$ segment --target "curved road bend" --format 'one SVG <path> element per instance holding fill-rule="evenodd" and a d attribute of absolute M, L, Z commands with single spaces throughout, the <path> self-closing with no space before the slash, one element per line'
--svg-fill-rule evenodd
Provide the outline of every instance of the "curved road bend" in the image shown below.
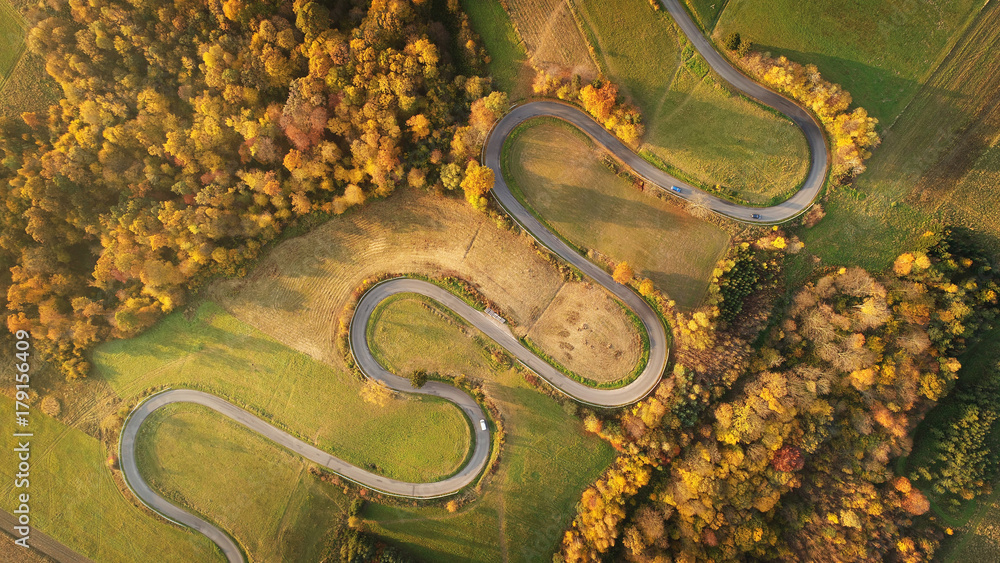
<path fill-rule="evenodd" d="M 666 189 L 676 185 L 685 200 L 698 193 L 712 210 L 742 221 L 772 223 L 788 220 L 807 209 L 821 190 L 829 164 L 825 137 L 820 126 L 808 112 L 791 101 L 759 85 L 731 66 L 713 47 L 677 0 L 661 0 L 687 37 L 716 73 L 743 93 L 785 114 L 803 131 L 811 152 L 810 170 L 801 189 L 787 201 L 765 209 L 742 206 L 705 193 L 646 162 L 582 111 L 558 102 L 534 102 L 516 107 L 493 128 L 484 151 L 484 160 L 495 172 L 496 184 L 492 192 L 511 215 L 545 245 L 617 296 L 639 316 L 649 334 L 650 354 L 646 369 L 628 386 L 611 390 L 593 389 L 568 378 L 526 350 L 506 328 L 439 287 L 419 280 L 396 279 L 374 286 L 360 301 L 350 328 L 350 341 L 359 365 L 368 376 L 384 382 L 393 389 L 440 397 L 456 404 L 470 418 L 475 436 L 471 458 L 456 475 L 435 483 L 407 483 L 372 474 L 321 451 L 218 397 L 194 390 L 171 390 L 153 396 L 135 410 L 123 429 L 121 443 L 122 467 L 129 484 L 144 503 L 168 518 L 200 532 L 217 544 L 231 563 L 244 562 L 243 555 L 235 541 L 218 528 L 164 500 L 149 487 L 139 473 L 135 458 L 135 440 L 142 423 L 152 412 L 169 403 L 188 402 L 209 407 L 282 446 L 363 485 L 391 494 L 419 498 L 444 496 L 472 482 L 487 463 L 490 436 L 477 422 L 486 418 L 472 397 L 452 386 L 432 381 L 415 391 L 406 380 L 388 372 L 376 362 L 369 349 L 365 333 L 368 320 L 378 303 L 396 293 L 419 293 L 442 303 L 470 322 L 561 391 L 585 403 L 602 406 L 621 406 L 640 400 L 655 386 L 667 361 L 666 333 L 656 314 L 640 296 L 616 282 L 605 271 L 584 259 L 549 231 L 514 198 L 504 180 L 500 166 L 501 146 L 517 125 L 533 117 L 548 116 L 566 120 L 584 131 L 645 179 Z"/>
<path fill-rule="evenodd" d="M 409 380 L 390 373 L 376 361 L 369 347 L 366 328 L 376 307 L 387 298 L 400 293 L 419 294 L 436 300 L 468 321 L 561 391 L 583 402 L 599 406 L 622 406 L 639 400 L 655 387 L 666 364 L 667 352 L 665 331 L 657 316 L 644 301 L 638 300 L 649 313 L 647 328 L 651 343 L 649 360 L 645 369 L 632 383 L 617 389 L 602 390 L 589 387 L 567 377 L 526 349 L 511 333 L 508 328 L 439 286 L 416 279 L 398 278 L 380 283 L 367 291 L 357 305 L 350 327 L 350 344 L 359 366 L 368 377 L 381 381 L 394 390 L 438 397 L 457 405 L 472 424 L 474 440 L 471 456 L 456 474 L 444 480 L 430 483 L 410 483 L 387 478 L 364 470 L 329 454 L 301 440 L 221 398 L 204 392 L 187 389 L 168 390 L 150 397 L 133 411 L 123 429 L 121 439 L 121 466 L 129 485 L 142 502 L 168 519 L 196 530 L 217 544 L 230 562 L 241 563 L 244 557 L 235 541 L 219 528 L 173 504 L 159 495 L 146 483 L 138 469 L 135 452 L 136 439 L 143 423 L 156 410 L 173 403 L 191 403 L 208 407 L 279 445 L 352 481 L 387 494 L 412 498 L 436 498 L 454 493 L 472 483 L 484 469 L 489 459 L 490 433 L 479 424 L 487 418 L 474 399 L 463 391 L 449 384 L 430 381 L 417 390 L 413 388 Z M 637 298 L 631 291 L 619 285 L 620 289 Z"/>
<path fill-rule="evenodd" d="M 818 196 L 826 178 L 829 161 L 824 131 L 812 115 L 796 103 L 758 84 L 731 65 L 712 45 L 677 0 L 661 0 L 693 45 L 717 74 L 743 93 L 784 114 L 800 128 L 806 139 L 810 153 L 810 167 L 802 187 L 789 199 L 771 207 L 752 207 L 740 205 L 705 192 L 671 175 L 645 160 L 584 112 L 570 105 L 554 101 L 538 101 L 516 106 L 498 122 L 491 132 L 484 150 L 485 164 L 494 170 L 495 184 L 492 192 L 508 212 L 545 244 L 565 258 L 567 247 L 530 215 L 511 193 L 504 179 L 500 165 L 503 144 L 517 126 L 534 117 L 554 117 L 568 122 L 582 130 L 645 180 L 657 185 L 673 195 L 690 200 L 694 195 L 713 211 L 740 221 L 752 223 L 778 223 L 791 219 L 806 210 Z M 673 185 L 681 189 L 679 194 L 670 190 Z M 582 266 L 571 260 L 578 267 Z"/>

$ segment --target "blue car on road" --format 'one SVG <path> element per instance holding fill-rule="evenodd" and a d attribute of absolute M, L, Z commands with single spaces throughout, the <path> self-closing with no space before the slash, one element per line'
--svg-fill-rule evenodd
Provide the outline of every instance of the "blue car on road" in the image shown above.
<path fill-rule="evenodd" d="M 755 219 L 761 219 L 761 218 L 760 214 L 754 213 L 753 215 L 752 213 L 752 218 Z"/>
<path fill-rule="evenodd" d="M 676 186 L 672 186 L 670 190 L 676 193 L 680 193 L 682 192 L 681 188 L 680 188 Z"/>

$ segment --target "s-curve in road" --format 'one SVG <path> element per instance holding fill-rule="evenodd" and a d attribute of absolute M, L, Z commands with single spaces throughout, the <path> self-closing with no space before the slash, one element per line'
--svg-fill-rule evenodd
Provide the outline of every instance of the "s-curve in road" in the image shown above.
<path fill-rule="evenodd" d="M 430 381 L 421 389 L 413 389 L 408 381 L 383 371 L 372 376 L 385 381 L 396 389 L 441 397 L 455 403 L 473 422 L 473 452 L 466 464 L 454 475 L 441 481 L 429 483 L 410 483 L 387 478 L 361 469 L 307 443 L 217 396 L 205 392 L 187 389 L 173 389 L 156 394 L 146 400 L 133 411 L 123 427 L 120 444 L 122 470 L 129 487 L 145 505 L 172 521 L 189 527 L 203 534 L 216 544 L 230 562 L 236 563 L 244 561 L 242 552 L 233 538 L 212 524 L 176 506 L 159 495 L 146 483 L 138 469 L 135 452 L 136 439 L 142 425 L 153 412 L 169 404 L 188 403 L 205 406 L 217 412 L 287 449 L 354 482 L 391 495 L 424 499 L 440 497 L 456 492 L 472 482 L 485 467 L 489 456 L 490 432 L 482 427 L 480 421 L 485 419 L 479 405 L 468 395 L 452 386 Z"/>
<path fill-rule="evenodd" d="M 542 230 L 548 231 L 521 204 L 511 193 L 504 179 L 501 167 L 503 145 L 518 125 L 537 117 L 554 117 L 570 123 L 583 131 L 641 177 L 682 199 L 698 201 L 715 212 L 743 222 L 771 224 L 787 221 L 806 211 L 820 193 L 827 175 L 829 160 L 824 131 L 812 114 L 790 100 L 758 84 L 731 65 L 710 43 L 677 0 L 662 0 L 665 6 L 695 47 L 715 72 L 741 92 L 784 114 L 802 130 L 810 150 L 810 167 L 801 188 L 789 199 L 771 207 L 757 207 L 745 206 L 717 197 L 675 177 L 645 160 L 580 109 L 558 101 L 535 101 L 516 106 L 497 123 L 491 132 L 484 150 L 484 163 L 494 171 L 495 183 L 492 193 L 508 212 L 542 242 L 561 255 L 563 245 L 555 243 L 556 237 L 542 235 Z"/>
<path fill-rule="evenodd" d="M 144 422 L 156 410 L 173 403 L 190 403 L 206 406 L 283 447 L 356 483 L 390 495 L 426 499 L 450 495 L 473 483 L 489 462 L 490 436 L 486 417 L 478 403 L 467 393 L 451 385 L 431 380 L 420 388 L 413 388 L 409 380 L 390 373 L 374 359 L 367 340 L 367 326 L 378 304 L 394 295 L 402 293 L 423 295 L 441 303 L 476 327 L 563 393 L 591 405 L 614 407 L 633 403 L 648 394 L 659 381 L 667 360 L 667 344 L 665 330 L 657 315 L 638 295 L 617 284 L 604 272 L 597 269 L 601 283 L 618 285 L 612 292 L 633 298 L 626 301 L 639 315 L 646 327 L 650 343 L 649 357 L 644 370 L 629 384 L 617 389 L 595 389 L 582 384 L 564 375 L 524 347 L 503 324 L 469 305 L 447 290 L 428 282 L 407 278 L 396 278 L 379 283 L 366 292 L 356 307 L 349 331 L 350 345 L 358 365 L 368 377 L 382 382 L 396 391 L 434 396 L 455 404 L 469 420 L 473 434 L 473 449 L 466 463 L 453 475 L 441 481 L 426 483 L 410 483 L 387 478 L 364 470 L 299 439 L 225 400 L 205 392 L 187 389 L 168 390 L 152 396 L 134 409 L 123 427 L 120 444 L 121 464 L 128 485 L 144 504 L 172 521 L 192 528 L 212 540 L 231 562 L 243 562 L 243 554 L 234 539 L 212 524 L 176 506 L 156 493 L 143 479 L 136 462 L 136 439 Z"/>
<path fill-rule="evenodd" d="M 349 331 L 350 345 L 358 365 L 365 374 L 397 391 L 438 397 L 455 404 L 469 420 L 473 435 L 473 449 L 466 463 L 453 475 L 441 481 L 426 483 L 410 483 L 387 478 L 362 469 L 313 446 L 223 399 L 205 392 L 187 389 L 168 390 L 152 396 L 142 403 L 131 413 L 122 430 L 120 445 L 122 471 L 130 488 L 142 502 L 171 521 L 187 526 L 203 534 L 217 545 L 230 562 L 243 562 L 243 554 L 235 540 L 214 525 L 176 506 L 159 495 L 146 483 L 138 469 L 135 451 L 137 437 L 144 422 L 156 410 L 173 403 L 191 403 L 208 407 L 279 445 L 356 483 L 390 495 L 412 498 L 429 499 L 450 495 L 473 483 L 488 463 L 491 443 L 486 416 L 479 405 L 470 395 L 451 385 L 431 380 L 420 388 L 413 388 L 409 380 L 392 374 L 374 359 L 367 340 L 367 326 L 378 304 L 391 296 L 402 293 L 423 295 L 439 302 L 479 329 L 562 392 L 583 402 L 598 406 L 621 406 L 640 400 L 655 387 L 666 364 L 667 344 L 663 326 L 650 308 L 652 325 L 647 326 L 651 347 L 646 368 L 629 384 L 617 389 L 594 389 L 567 377 L 524 347 L 505 326 L 486 314 L 470 306 L 450 292 L 429 282 L 407 278 L 396 278 L 379 283 L 367 291 L 357 305 Z"/>
<path fill-rule="evenodd" d="M 787 99 L 759 85 L 731 66 L 712 46 L 677 0 L 662 0 L 674 19 L 715 72 L 742 92 L 785 114 L 802 129 L 811 150 L 811 167 L 802 188 L 787 201 L 768 208 L 745 207 L 705 193 L 646 162 L 586 114 L 572 106 L 552 101 L 531 102 L 514 108 L 493 128 L 484 150 L 484 161 L 495 173 L 494 196 L 520 224 L 539 241 L 624 302 L 638 316 L 648 336 L 649 352 L 646 366 L 633 381 L 617 389 L 595 389 L 571 379 L 525 348 L 507 327 L 439 286 L 415 279 L 397 278 L 373 286 L 359 301 L 349 329 L 349 342 L 358 366 L 368 376 L 397 391 L 435 396 L 454 403 L 468 418 L 473 434 L 473 448 L 466 463 L 452 476 L 433 483 L 409 483 L 386 478 L 350 464 L 299 439 L 219 397 L 199 391 L 181 389 L 164 391 L 149 398 L 135 409 L 123 427 L 120 446 L 122 470 L 131 489 L 146 505 L 172 521 L 195 529 L 213 541 L 231 563 L 244 562 L 244 555 L 236 541 L 216 526 L 173 505 L 153 491 L 143 479 L 136 464 L 135 442 L 143 422 L 156 410 L 171 403 L 183 402 L 204 405 L 278 444 L 350 480 L 387 494 L 412 498 L 434 498 L 450 495 L 473 483 L 488 464 L 491 438 L 484 412 L 470 395 L 448 384 L 432 381 L 415 390 L 408 381 L 389 372 L 374 359 L 367 340 L 367 326 L 378 304 L 398 293 L 420 294 L 440 302 L 486 334 L 559 391 L 579 401 L 595 406 L 618 407 L 637 402 L 655 388 L 667 364 L 668 342 L 665 327 L 646 301 L 627 287 L 616 283 L 607 272 L 582 257 L 543 225 L 517 201 L 506 184 L 500 168 L 503 143 L 519 124 L 534 117 L 547 116 L 562 119 L 578 127 L 615 155 L 640 176 L 685 199 L 696 198 L 717 212 L 745 222 L 777 223 L 790 219 L 807 209 L 822 188 L 829 163 L 825 137 L 818 123 L 808 112 Z M 531 287 L 511 290 L 531 291 Z"/>

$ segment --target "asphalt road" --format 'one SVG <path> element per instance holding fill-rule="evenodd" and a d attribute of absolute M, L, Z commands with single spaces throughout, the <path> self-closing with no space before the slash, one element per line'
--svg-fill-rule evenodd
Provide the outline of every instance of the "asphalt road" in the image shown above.
<path fill-rule="evenodd" d="M 641 399 L 655 387 L 667 363 L 668 345 L 664 327 L 651 307 L 632 290 L 615 282 L 607 272 L 583 258 L 541 224 L 512 195 L 500 169 L 502 144 L 518 124 L 535 117 L 546 116 L 560 118 L 580 128 L 645 179 L 680 197 L 697 200 L 717 212 L 745 222 L 775 223 L 785 221 L 807 209 L 821 190 L 829 163 L 823 129 L 805 109 L 756 83 L 731 66 L 713 47 L 677 0 L 661 1 L 712 69 L 739 90 L 788 116 L 803 131 L 811 152 L 810 170 L 801 189 L 787 201 L 768 208 L 746 207 L 712 196 L 666 173 L 642 159 L 582 111 L 560 102 L 540 101 L 517 106 L 493 128 L 483 153 L 485 164 L 494 170 L 496 182 L 492 192 L 505 209 L 543 244 L 610 291 L 637 314 L 649 335 L 650 351 L 647 367 L 632 383 L 617 389 L 594 389 L 570 379 L 523 347 L 503 324 L 469 306 L 448 291 L 427 282 L 404 278 L 389 280 L 373 287 L 360 300 L 350 327 L 350 344 L 358 364 L 365 374 L 398 391 L 435 396 L 456 404 L 468 418 L 474 435 L 473 450 L 466 464 L 453 476 L 434 483 L 410 483 L 389 479 L 363 470 L 306 443 L 216 396 L 193 390 L 169 390 L 153 396 L 140 405 L 127 420 L 121 435 L 121 465 L 129 486 L 146 505 L 171 520 L 194 529 L 210 538 L 232 563 L 244 562 L 242 551 L 229 535 L 206 521 L 183 510 L 159 496 L 143 480 L 135 461 L 135 440 L 142 424 L 151 413 L 167 404 L 183 402 L 205 405 L 280 445 L 355 482 L 387 494 L 417 498 L 435 498 L 450 494 L 473 482 L 486 465 L 489 456 L 490 434 L 479 425 L 486 417 L 472 397 L 455 387 L 434 381 L 414 390 L 408 381 L 387 371 L 373 358 L 366 339 L 366 326 L 378 303 L 397 293 L 418 293 L 438 301 L 474 325 L 560 391 L 586 404 L 610 407 L 628 405 Z M 669 189 L 675 186 L 681 190 L 679 194 Z"/>
<path fill-rule="evenodd" d="M 191 403 L 208 407 L 281 446 L 356 483 L 390 495 L 427 499 L 450 495 L 471 484 L 486 467 L 490 449 L 490 431 L 480 426 L 486 417 L 477 402 L 464 391 L 445 383 L 430 381 L 418 389 L 413 388 L 409 380 L 390 373 L 374 359 L 367 341 L 367 325 L 376 307 L 385 299 L 399 293 L 420 294 L 436 300 L 478 328 L 559 390 L 583 402 L 600 406 L 622 406 L 639 400 L 655 387 L 666 364 L 667 349 L 664 328 L 655 314 L 642 299 L 623 286 L 618 287 L 635 298 L 649 312 L 651 323 L 647 328 L 651 341 L 650 356 L 646 368 L 632 383 L 619 389 L 601 390 L 586 386 L 567 377 L 526 349 L 502 323 L 473 308 L 448 291 L 431 283 L 407 278 L 396 278 L 378 284 L 365 293 L 356 308 L 350 327 L 350 344 L 358 365 L 368 377 L 381 381 L 394 390 L 438 397 L 455 404 L 469 420 L 473 434 L 473 449 L 466 463 L 453 475 L 443 480 L 429 483 L 411 483 L 387 478 L 354 466 L 299 439 L 219 397 L 200 391 L 185 389 L 168 390 L 152 396 L 134 410 L 123 427 L 120 445 L 122 470 L 131 489 L 144 504 L 172 521 L 189 527 L 206 536 L 218 546 L 230 562 L 237 563 L 244 561 L 240 548 L 230 536 L 214 525 L 178 507 L 159 495 L 146 483 L 138 469 L 135 454 L 136 438 L 144 422 L 156 410 L 173 403 Z"/>
<path fill-rule="evenodd" d="M 583 131 L 644 179 L 685 200 L 693 200 L 721 214 L 743 222 L 768 224 L 784 222 L 800 214 L 811 206 L 823 187 L 829 163 L 826 140 L 822 127 L 809 112 L 788 99 L 758 84 L 735 68 L 717 52 L 677 0 L 661 0 L 664 5 L 694 46 L 716 73 L 746 95 L 783 113 L 797 125 L 805 136 L 810 152 L 810 168 L 801 188 L 787 200 L 771 207 L 753 207 L 740 205 L 705 192 L 669 174 L 643 159 L 587 114 L 573 106 L 555 101 L 535 101 L 516 106 L 498 122 L 491 132 L 484 150 L 485 164 L 493 169 L 496 179 L 492 193 L 514 218 L 535 235 L 540 241 L 565 258 L 574 253 L 546 230 L 523 207 L 511 193 L 503 177 L 500 164 L 503 144 L 511 132 L 522 123 L 535 117 L 554 117 L 570 123 Z M 676 186 L 680 194 L 670 189 Z M 569 260 L 579 267 L 577 261 Z"/>

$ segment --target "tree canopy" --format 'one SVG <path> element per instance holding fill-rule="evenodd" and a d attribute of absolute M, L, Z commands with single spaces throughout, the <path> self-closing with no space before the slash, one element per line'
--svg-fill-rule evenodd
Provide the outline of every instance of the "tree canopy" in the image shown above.
<path fill-rule="evenodd" d="M 506 108 L 506 96 L 491 92 L 490 81 L 482 76 L 482 54 L 456 1 L 437 11 L 425 0 L 338 1 L 322 4 L 308 1 L 184 0 L 171 1 L 99 0 L 88 3 L 53 0 L 32 11 L 29 47 L 45 59 L 46 69 L 62 89 L 63 97 L 44 114 L 25 114 L 22 120 L 0 120 L 0 189 L 7 204 L 0 214 L 0 262 L 11 272 L 6 299 L 9 329 L 30 329 L 44 351 L 56 358 L 70 378 L 87 374 L 84 351 L 103 339 L 132 336 L 185 302 L 187 292 L 215 274 L 235 275 L 294 219 L 313 213 L 340 213 L 373 197 L 384 197 L 403 184 L 444 189 L 459 186 L 482 196 L 492 183 L 473 161 L 490 125 Z"/>

